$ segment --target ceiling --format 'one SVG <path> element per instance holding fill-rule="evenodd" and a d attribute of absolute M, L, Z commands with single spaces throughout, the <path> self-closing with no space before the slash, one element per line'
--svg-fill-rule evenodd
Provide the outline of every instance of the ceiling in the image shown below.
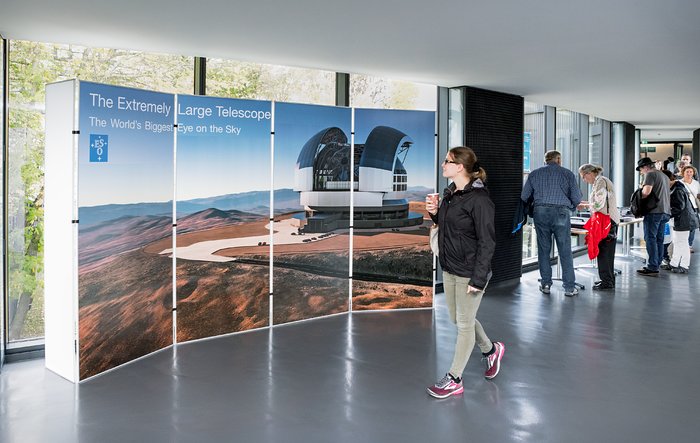
<path fill-rule="evenodd" d="M 528 101 L 565 108 L 613 121 L 627 121 L 642 130 L 642 140 L 690 140 L 694 129 L 700 128 L 700 2 L 692 0 L 589 0 L 581 1 L 543 0 L 535 1 L 513 0 L 298 0 L 294 1 L 184 0 L 2 0 L 0 7 L 0 33 L 6 38 L 141 50 L 193 56 L 216 57 L 379 76 L 445 86 L 466 85 L 521 95 Z"/>

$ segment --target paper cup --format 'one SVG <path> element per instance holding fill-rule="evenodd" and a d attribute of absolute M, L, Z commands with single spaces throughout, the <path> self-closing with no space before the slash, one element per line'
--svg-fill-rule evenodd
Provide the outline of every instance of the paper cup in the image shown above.
<path fill-rule="evenodd" d="M 430 201 L 431 202 L 435 205 L 437 206 L 439 203 L 439 193 L 431 193 L 426 196 L 426 201 Z"/>

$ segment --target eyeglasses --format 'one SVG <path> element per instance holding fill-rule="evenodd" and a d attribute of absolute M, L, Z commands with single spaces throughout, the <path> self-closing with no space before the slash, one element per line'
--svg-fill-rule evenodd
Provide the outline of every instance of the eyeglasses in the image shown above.
<path fill-rule="evenodd" d="M 458 164 L 458 162 L 451 160 L 446 159 L 441 163 L 446 164 L 450 163 L 453 164 Z"/>

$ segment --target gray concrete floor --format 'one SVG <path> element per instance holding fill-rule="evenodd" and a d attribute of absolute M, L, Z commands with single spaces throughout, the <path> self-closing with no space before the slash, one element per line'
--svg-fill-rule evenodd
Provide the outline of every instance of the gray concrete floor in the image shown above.
<path fill-rule="evenodd" d="M 537 272 L 524 275 L 520 283 L 489 288 L 478 315 L 490 337 L 507 344 L 501 372 L 492 382 L 483 379 L 483 366 L 476 348 L 464 375 L 465 394 L 438 401 L 426 395 L 425 388 L 448 370 L 456 331 L 447 319 L 442 295 L 436 296 L 436 310 L 430 310 L 342 315 L 188 344 L 166 350 L 75 386 L 43 368 L 43 360 L 7 364 L 0 376 L 0 442 L 441 442 L 445 441 L 534 442 L 696 442 L 700 431 L 697 408 L 700 391 L 697 375 L 700 364 L 700 265 L 694 264 L 689 275 L 662 274 L 659 278 L 638 277 L 634 271 L 642 264 L 636 259 L 618 259 L 616 265 L 624 271 L 617 279 L 617 291 L 597 293 L 590 290 L 596 271 L 577 270 L 578 281 L 588 286 L 578 298 L 565 298 L 559 283 L 548 297 L 537 291 Z"/>

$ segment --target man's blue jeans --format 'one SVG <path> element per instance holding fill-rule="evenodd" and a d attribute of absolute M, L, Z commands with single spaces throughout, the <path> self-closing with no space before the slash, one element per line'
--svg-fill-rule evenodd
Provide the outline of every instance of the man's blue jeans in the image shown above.
<path fill-rule="evenodd" d="M 647 264 L 646 268 L 653 271 L 658 271 L 663 258 L 663 245 L 665 224 L 669 221 L 671 215 L 663 213 L 654 213 L 645 215 L 643 221 L 644 237 L 646 244 L 646 249 L 648 256 Z"/>
<path fill-rule="evenodd" d="M 571 212 L 568 208 L 561 206 L 535 206 L 533 215 L 538 247 L 538 262 L 542 285 L 552 285 L 552 273 L 550 259 L 552 244 L 552 235 L 554 236 L 557 246 L 562 273 L 563 286 L 566 291 L 572 291 L 575 286 L 575 275 L 573 267 L 573 257 L 571 247 L 571 229 L 570 220 Z"/>

